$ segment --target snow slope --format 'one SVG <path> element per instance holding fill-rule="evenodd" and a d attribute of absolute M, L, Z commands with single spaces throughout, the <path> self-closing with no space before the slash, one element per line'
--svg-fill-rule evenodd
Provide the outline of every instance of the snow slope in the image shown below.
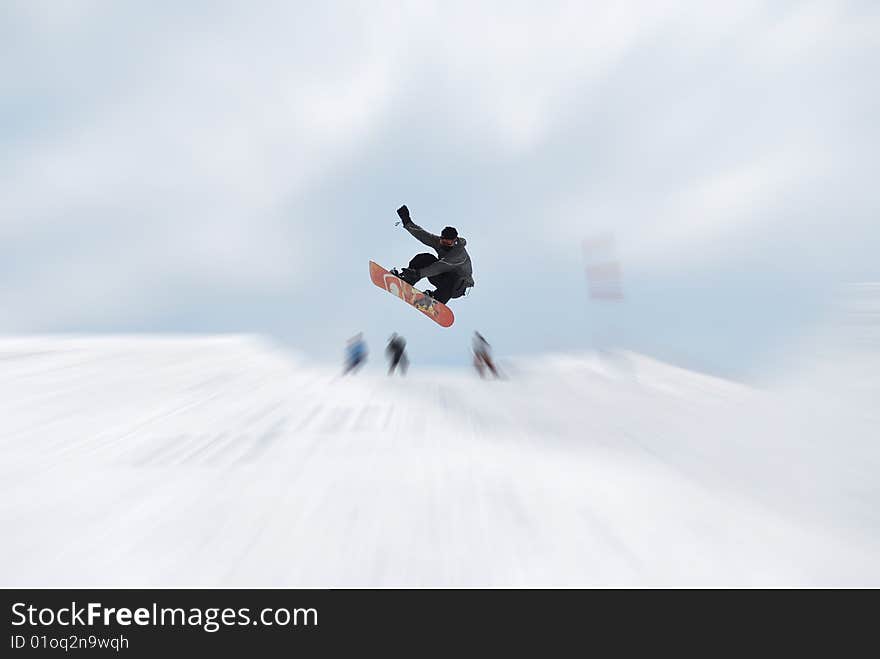
<path fill-rule="evenodd" d="M 471 371 L 420 371 L 416 363 L 405 380 L 368 372 L 342 379 L 336 370 L 309 364 L 257 337 L 33 337 L 0 339 L 0 518 L 5 538 L 0 545 L 1 586 L 880 586 L 880 453 L 871 386 L 853 385 L 845 373 L 811 372 L 767 390 L 749 388 L 634 355 L 548 355 L 512 364 L 506 381 L 480 381 Z"/>

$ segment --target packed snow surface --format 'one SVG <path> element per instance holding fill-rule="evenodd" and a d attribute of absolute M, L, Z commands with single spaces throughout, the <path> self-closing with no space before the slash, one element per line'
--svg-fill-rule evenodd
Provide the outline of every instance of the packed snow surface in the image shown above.
<path fill-rule="evenodd" d="M 785 382 L 759 389 L 703 375 L 630 353 L 547 355 L 506 363 L 506 379 L 484 382 L 472 370 L 424 370 L 413 364 L 407 377 L 387 377 L 379 367 L 343 379 L 338 368 L 311 364 L 260 337 L 11 337 L 0 339 L 0 519 L 0 586 L 880 586 L 880 442 L 876 371 L 855 358 L 853 371 L 809 368 Z"/>

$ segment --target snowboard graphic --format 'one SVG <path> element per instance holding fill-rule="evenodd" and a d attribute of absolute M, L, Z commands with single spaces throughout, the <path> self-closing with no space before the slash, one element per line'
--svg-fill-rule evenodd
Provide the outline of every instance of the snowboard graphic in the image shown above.
<path fill-rule="evenodd" d="M 443 327 L 450 327 L 454 321 L 453 312 L 445 305 L 431 298 L 389 272 L 374 262 L 370 261 L 370 274 L 372 282 L 377 286 L 403 300 L 420 311 Z"/>

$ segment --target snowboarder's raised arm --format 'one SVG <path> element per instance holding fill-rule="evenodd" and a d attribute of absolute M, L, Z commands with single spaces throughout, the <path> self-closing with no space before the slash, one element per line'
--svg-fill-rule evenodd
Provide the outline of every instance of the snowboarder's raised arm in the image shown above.
<path fill-rule="evenodd" d="M 440 245 L 440 237 L 423 229 L 414 223 L 411 222 L 404 227 L 418 240 L 424 244 L 436 250 Z"/>
<path fill-rule="evenodd" d="M 402 205 L 396 212 L 400 218 L 405 229 L 418 240 L 431 248 L 436 249 L 440 246 L 440 236 L 432 234 L 418 226 L 411 220 L 409 211 L 406 205 Z"/>

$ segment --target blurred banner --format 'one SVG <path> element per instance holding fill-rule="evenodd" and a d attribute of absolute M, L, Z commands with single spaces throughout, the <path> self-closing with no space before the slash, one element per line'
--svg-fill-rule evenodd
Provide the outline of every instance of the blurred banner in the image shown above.
<path fill-rule="evenodd" d="M 610 234 L 601 234 L 583 239 L 582 244 L 585 263 L 585 271 L 590 299 L 596 300 L 604 300 L 617 301 L 623 299 L 621 269 L 616 250 L 614 236 Z"/>
<path fill-rule="evenodd" d="M 590 327 L 592 336 L 592 345 L 607 367 L 623 374 L 630 374 L 631 368 L 628 359 L 619 349 L 623 343 L 624 332 L 620 325 L 619 304 L 624 298 L 622 282 L 622 270 L 618 255 L 614 235 L 610 233 L 600 233 L 585 238 L 582 242 L 582 246 L 588 294 L 591 302 Z"/>

